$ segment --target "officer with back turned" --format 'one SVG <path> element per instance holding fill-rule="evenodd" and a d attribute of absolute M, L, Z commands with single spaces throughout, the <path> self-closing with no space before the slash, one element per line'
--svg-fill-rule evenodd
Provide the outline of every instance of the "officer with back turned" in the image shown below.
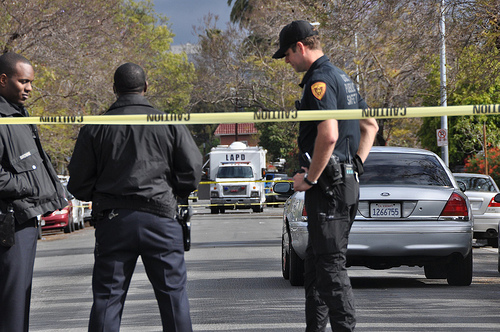
<path fill-rule="evenodd" d="M 96 241 L 94 254 L 95 260 L 92 282 L 93 300 L 88 331 L 119 331 L 124 304 L 137 259 L 141 256 L 147 275 L 153 287 L 159 307 L 164 331 L 192 332 L 186 285 L 187 276 L 184 255 L 183 229 L 176 219 L 177 207 L 177 197 L 186 198 L 197 186 L 201 177 L 202 157 L 188 129 L 182 125 L 86 125 L 80 131 L 69 167 L 70 177 L 68 188 L 78 199 L 92 202 Z M 148 87 L 145 73 L 139 65 L 132 63 L 124 63 L 114 73 L 114 90 L 118 98 L 105 115 L 150 114 L 165 114 L 154 108 L 144 96 Z"/>

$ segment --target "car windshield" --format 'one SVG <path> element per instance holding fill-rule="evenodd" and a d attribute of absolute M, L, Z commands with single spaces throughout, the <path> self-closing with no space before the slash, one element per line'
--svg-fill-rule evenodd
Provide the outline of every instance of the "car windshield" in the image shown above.
<path fill-rule="evenodd" d="M 469 177 L 455 176 L 455 179 L 464 183 L 467 191 L 473 191 L 492 192 L 496 192 L 497 190 L 493 182 L 489 178 L 475 177 Z"/>
<path fill-rule="evenodd" d="M 217 176 L 219 178 L 252 178 L 253 176 L 252 168 L 249 166 L 230 166 L 228 167 L 220 167 L 218 171 Z"/>
<path fill-rule="evenodd" d="M 364 165 L 364 173 L 360 178 L 360 185 L 413 185 L 436 186 L 452 186 L 452 182 L 448 175 L 439 161 L 433 155 L 401 153 L 402 154 L 377 152 L 378 153 L 370 153 Z"/>

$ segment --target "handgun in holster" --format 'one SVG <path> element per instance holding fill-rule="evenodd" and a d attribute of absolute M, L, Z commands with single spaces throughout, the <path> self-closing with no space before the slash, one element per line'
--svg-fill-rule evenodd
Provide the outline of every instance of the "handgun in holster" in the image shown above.
<path fill-rule="evenodd" d="M 183 235 L 184 251 L 189 251 L 191 246 L 191 224 L 190 220 L 192 215 L 192 210 L 189 206 L 187 198 L 185 201 L 179 202 L 182 205 L 178 206 L 177 212 L 176 219 L 182 227 Z"/>
<path fill-rule="evenodd" d="M 334 196 L 334 187 L 338 185 L 343 183 L 343 174 L 342 165 L 339 160 L 339 159 L 336 155 L 332 155 L 327 165 L 318 180 L 318 183 L 323 190 L 327 196 L 332 197 Z"/>
<path fill-rule="evenodd" d="M 320 176 L 318 180 L 318 184 L 319 186 L 327 196 L 332 197 L 334 196 L 334 187 L 342 183 L 343 177 L 342 166 L 337 156 L 332 154 L 329 161 L 327 165 Z M 310 165 L 311 159 L 308 153 L 306 153 L 303 155 L 306 162 L 308 168 Z"/>

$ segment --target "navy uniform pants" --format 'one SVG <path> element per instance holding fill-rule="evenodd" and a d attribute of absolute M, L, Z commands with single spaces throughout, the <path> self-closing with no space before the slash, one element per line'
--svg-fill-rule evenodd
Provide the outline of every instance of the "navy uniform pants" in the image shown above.
<path fill-rule="evenodd" d="M 344 205 L 342 192 L 336 192 L 336 199 L 328 199 L 317 185 L 305 192 L 305 204 L 308 217 L 308 226 L 309 238 L 305 261 L 305 272 L 304 276 L 306 299 L 306 332 L 321 332 L 325 331 L 329 319 L 333 332 L 353 331 L 356 323 L 355 312 L 355 307 L 352 289 L 346 269 L 346 254 L 349 234 L 357 208 L 357 204 L 349 206 Z"/>
<path fill-rule="evenodd" d="M 29 318 L 33 273 L 35 256 L 38 237 L 38 232 L 36 227 L 36 217 L 20 225 L 16 221 L 15 240 L 15 244 L 11 247 L 4 247 L 0 246 L 0 332 L 27 332 L 29 328 Z"/>
<path fill-rule="evenodd" d="M 164 331 L 173 332 L 191 332 L 192 330 L 186 286 L 187 278 L 184 257 L 183 237 L 181 225 L 175 219 L 160 217 L 153 214 L 122 209 L 115 209 L 105 213 L 96 220 L 96 229 L 95 234 L 96 240 L 94 256 L 95 260 L 92 283 L 93 293 L 93 304 L 90 317 L 89 326 L 89 332 L 102 332 L 119 331 L 124 304 L 134 269 L 140 254 L 148 277 L 153 287 L 160 311 Z M 142 328 L 137 326 L 138 331 Z"/>

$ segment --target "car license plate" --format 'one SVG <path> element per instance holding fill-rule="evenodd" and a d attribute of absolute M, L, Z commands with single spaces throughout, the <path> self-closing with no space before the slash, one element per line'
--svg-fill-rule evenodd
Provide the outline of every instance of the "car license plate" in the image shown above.
<path fill-rule="evenodd" d="M 370 208 L 371 213 L 371 217 L 377 218 L 377 217 L 400 218 L 401 216 L 401 208 L 400 203 L 371 203 Z"/>

